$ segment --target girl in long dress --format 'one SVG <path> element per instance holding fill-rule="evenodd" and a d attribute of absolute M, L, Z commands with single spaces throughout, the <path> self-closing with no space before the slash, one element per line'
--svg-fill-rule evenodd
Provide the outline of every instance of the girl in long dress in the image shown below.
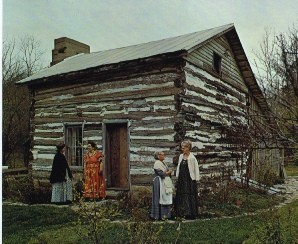
<path fill-rule="evenodd" d="M 152 204 L 150 216 L 151 218 L 156 220 L 167 219 L 171 217 L 171 211 L 172 199 L 173 187 L 172 182 L 170 177 L 172 172 L 164 161 L 165 157 L 164 152 L 156 152 L 154 156 L 156 160 L 154 164 L 154 171 L 156 176 L 153 181 L 152 192 Z"/>
<path fill-rule="evenodd" d="M 71 203 L 73 197 L 72 194 L 72 181 L 71 183 L 72 175 L 70 169 L 65 156 L 64 154 L 65 150 L 65 143 L 61 143 L 56 146 L 57 150 L 57 152 L 54 157 L 52 166 L 52 170 L 50 176 L 50 181 L 52 184 L 52 193 L 51 202 L 53 203 L 60 204 L 64 204 Z"/>
<path fill-rule="evenodd" d="M 176 217 L 180 217 L 189 219 L 193 219 L 198 216 L 197 201 L 198 201 L 197 186 L 196 182 L 199 181 L 200 177 L 198 163 L 194 155 L 190 151 L 192 147 L 192 143 L 189 141 L 185 141 L 181 143 L 182 154 L 179 156 L 178 167 L 177 165 L 176 176 L 178 177 L 177 184 L 175 200 L 174 206 L 175 210 Z"/>
<path fill-rule="evenodd" d="M 84 190 L 83 194 L 84 198 L 93 200 L 102 199 L 106 197 L 105 186 L 105 184 L 103 172 L 103 165 L 102 158 L 103 160 L 103 155 L 101 151 L 97 150 L 96 145 L 94 142 L 90 141 L 88 143 L 88 151 L 84 156 L 84 175 L 85 179 L 84 186 Z"/>

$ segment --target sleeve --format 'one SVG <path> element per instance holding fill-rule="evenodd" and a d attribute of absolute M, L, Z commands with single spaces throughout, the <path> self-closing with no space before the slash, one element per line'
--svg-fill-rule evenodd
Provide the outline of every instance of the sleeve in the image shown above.
<path fill-rule="evenodd" d="M 55 183 L 54 180 L 55 171 L 54 173 L 55 169 L 55 159 L 56 155 L 53 160 L 51 173 L 50 174 L 50 179 L 49 177 L 50 183 Z"/>
<path fill-rule="evenodd" d="M 52 170 L 50 176 L 50 182 L 52 183 L 61 182 L 59 181 L 63 180 L 63 172 L 62 174 L 63 168 L 63 161 L 61 165 L 61 157 L 60 159 L 59 154 L 56 154 L 54 157 L 52 166 Z"/>
<path fill-rule="evenodd" d="M 175 175 L 177 178 L 179 175 L 179 170 L 180 164 L 182 160 L 183 156 L 184 155 L 180 154 L 177 167 L 176 166 Z"/>
<path fill-rule="evenodd" d="M 154 169 L 156 175 L 160 176 L 163 180 L 164 179 L 166 175 L 164 171 L 163 173 L 163 171 L 158 169 Z"/>
<path fill-rule="evenodd" d="M 195 180 L 198 181 L 200 180 L 200 176 L 198 162 L 196 158 L 195 157 L 194 155 L 194 166 Z"/>
<path fill-rule="evenodd" d="M 65 156 L 63 155 L 65 160 L 66 168 L 67 169 L 69 178 L 72 179 L 73 178 L 69 165 Z"/>

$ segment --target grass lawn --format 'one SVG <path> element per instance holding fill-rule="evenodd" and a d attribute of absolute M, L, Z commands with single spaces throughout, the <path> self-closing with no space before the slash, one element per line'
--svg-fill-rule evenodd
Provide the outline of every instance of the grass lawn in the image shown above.
<path fill-rule="evenodd" d="M 49 206 L 42 206 L 34 205 L 28 206 L 2 205 L 2 229 L 3 243 L 28 243 L 29 240 L 36 237 L 40 234 L 48 230 L 54 230 L 56 231 L 75 220 L 76 213 L 67 208 L 60 208 Z"/>
<path fill-rule="evenodd" d="M 298 243 L 298 200 L 297 200 L 276 211 L 270 211 L 261 215 L 263 217 L 263 221 L 259 222 L 254 228 L 254 230 L 251 234 L 249 238 L 244 242 L 247 244 L 252 244 L 275 243 Z"/>
<path fill-rule="evenodd" d="M 104 233 L 101 243 L 118 243 L 121 241 L 126 242 L 137 243 L 142 239 L 144 243 L 152 243 L 151 238 L 158 235 L 158 240 L 162 243 L 196 243 L 200 242 L 207 243 L 241 243 L 247 239 L 247 243 L 278 243 L 273 241 L 270 234 L 274 233 L 273 238 L 277 239 L 281 238 L 282 243 L 295 243 L 298 239 L 298 232 L 296 231 L 298 227 L 298 200 L 278 210 L 268 212 L 250 216 L 240 216 L 231 218 L 209 219 L 199 219 L 192 222 L 181 223 L 179 228 L 179 222 L 172 223 L 162 222 L 155 223 L 150 221 L 146 223 L 137 223 L 133 225 L 129 223 L 115 223 L 108 229 Z M 49 206 L 23 206 L 3 205 L 3 243 L 91 243 L 77 233 L 86 233 L 87 230 L 77 224 L 75 214 L 71 209 L 67 207 L 61 208 Z"/>

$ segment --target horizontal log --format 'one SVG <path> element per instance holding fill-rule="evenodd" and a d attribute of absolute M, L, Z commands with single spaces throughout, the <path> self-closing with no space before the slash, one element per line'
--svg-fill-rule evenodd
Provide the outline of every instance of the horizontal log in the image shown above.
<path fill-rule="evenodd" d="M 136 131 L 132 130 L 130 131 L 130 135 L 144 136 L 157 135 L 168 135 L 173 133 L 175 131 L 172 129 L 162 129 L 160 130 L 143 130 L 145 131 L 138 130 L 134 130 Z"/>
<path fill-rule="evenodd" d="M 152 185 L 152 181 L 154 177 L 153 175 L 131 175 L 131 184 L 133 185 L 148 186 Z"/>
<path fill-rule="evenodd" d="M 49 88 L 54 88 L 53 83 L 61 84 L 60 80 L 64 80 L 63 84 L 64 86 L 69 84 L 72 85 L 78 83 L 84 83 L 92 81 L 95 83 L 100 83 L 97 81 L 102 81 L 102 83 L 115 80 L 119 81 L 129 79 L 136 77 L 141 77 L 156 73 L 158 74 L 165 73 L 181 73 L 181 69 L 178 67 L 181 67 L 183 60 L 182 59 L 178 60 L 174 60 L 164 61 L 161 63 L 156 62 L 149 65 L 144 63 L 140 65 L 138 61 L 133 61 L 120 64 L 114 64 L 82 71 L 74 72 L 57 76 L 47 78 L 38 84 L 38 82 L 35 82 L 34 86 L 29 84 L 35 90 L 45 94 Z M 109 67 L 109 71 L 106 71 L 106 67 Z"/>
<path fill-rule="evenodd" d="M 229 87 L 228 85 L 218 81 L 219 80 L 213 79 L 211 80 L 207 78 L 202 74 L 198 72 L 197 68 L 196 68 L 191 65 L 184 67 L 187 73 L 188 71 L 192 76 L 196 77 L 201 80 L 214 87 L 218 87 L 216 88 L 219 89 L 223 90 L 232 96 L 236 97 L 239 101 L 244 102 L 245 102 L 245 92 L 244 94 L 241 90 L 243 89 L 239 89 L 238 91 L 233 88 Z"/>
<path fill-rule="evenodd" d="M 118 92 L 107 94 L 90 95 L 81 97 L 80 98 L 76 97 L 65 99 L 61 101 L 57 100 L 50 100 L 40 101 L 36 102 L 35 108 L 55 107 L 56 106 L 60 107 L 74 105 L 80 105 L 84 103 L 90 103 L 92 100 L 94 104 L 112 101 L 134 100 L 139 99 L 151 97 L 157 97 L 173 95 L 177 94 L 181 91 L 180 88 L 172 87 L 163 87 L 163 89 L 159 88 L 155 88 L 143 90 L 136 91 Z"/>
<path fill-rule="evenodd" d="M 116 79 L 115 76 L 115 81 L 111 80 L 108 82 L 104 82 L 101 80 L 92 80 L 88 82 L 67 85 L 63 84 L 63 90 L 61 90 L 61 84 L 56 87 L 52 87 L 47 89 L 42 88 L 39 92 L 37 89 L 35 99 L 38 100 L 46 99 L 53 96 L 58 96 L 62 94 L 69 94 L 74 96 L 78 96 L 86 94 L 97 91 L 103 91 L 109 89 L 118 89 L 130 87 L 136 85 L 161 84 L 167 82 L 173 82 L 178 79 L 182 76 L 174 72 L 160 72 L 156 71 L 152 74 L 142 74 L 142 76 L 136 76 L 130 79 L 126 76 Z"/>
<path fill-rule="evenodd" d="M 64 136 L 63 132 L 51 132 L 51 128 L 48 128 L 48 131 L 40 132 L 35 132 L 34 135 L 36 137 L 53 138 L 62 138 Z"/>

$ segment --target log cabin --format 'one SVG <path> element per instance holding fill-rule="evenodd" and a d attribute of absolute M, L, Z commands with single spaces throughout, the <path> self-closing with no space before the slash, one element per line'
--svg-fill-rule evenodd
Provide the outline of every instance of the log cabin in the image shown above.
<path fill-rule="evenodd" d="M 89 139 L 101 146 L 105 156 L 104 169 L 107 191 L 128 191 L 134 186 L 151 185 L 153 174 L 154 152 L 160 150 L 165 152 L 167 162 L 174 167 L 180 152 L 180 143 L 184 140 L 191 140 L 193 144 L 192 151 L 198 159 L 202 181 L 208 184 L 208 179 L 216 177 L 247 176 L 256 180 L 261 171 L 273 171 L 277 176 L 281 175 L 283 163 L 283 149 L 278 140 L 278 129 L 274 120 L 270 115 L 270 110 L 260 88 L 257 83 L 233 23 L 197 32 L 136 45 L 109 50 L 90 53 L 89 46 L 68 38 L 55 39 L 55 48 L 52 54 L 52 66 L 18 82 L 17 85 L 26 85 L 30 92 L 30 133 L 34 158 L 32 162 L 32 174 L 34 178 L 47 181 L 57 143 L 64 141 L 67 145 L 66 156 L 72 170 L 79 180 L 83 172 L 83 158 L 84 150 L 80 145 L 86 145 Z"/>

